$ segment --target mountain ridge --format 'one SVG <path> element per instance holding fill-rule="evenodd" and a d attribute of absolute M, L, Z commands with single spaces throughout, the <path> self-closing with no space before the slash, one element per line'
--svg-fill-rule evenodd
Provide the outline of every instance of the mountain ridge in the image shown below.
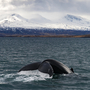
<path fill-rule="evenodd" d="M 29 20 L 30 19 L 26 19 L 21 16 L 18 14 L 12 14 L 2 19 L 0 19 L 0 27 L 15 27 L 28 28 L 32 29 L 33 28 L 37 29 L 40 28 L 50 28 L 55 29 L 53 28 L 58 29 L 65 29 L 69 30 L 67 29 L 78 30 L 90 30 L 90 21 L 85 19 L 86 18 L 79 17 L 81 16 L 76 16 L 68 14 L 60 18 L 58 21 L 54 22 L 40 15 L 36 16 L 36 17 Z"/>
<path fill-rule="evenodd" d="M 90 21 L 86 19 L 79 16 L 70 15 L 68 14 L 62 17 L 56 22 L 54 22 L 41 16 L 41 15 L 36 16 L 36 17 L 29 20 L 29 19 L 24 18 L 18 14 L 11 14 L 1 19 L 0 20 L 0 35 L 3 36 L 4 34 L 7 35 L 13 35 L 17 34 L 22 35 L 79 35 L 83 34 L 81 35 L 89 34 L 90 32 Z"/>

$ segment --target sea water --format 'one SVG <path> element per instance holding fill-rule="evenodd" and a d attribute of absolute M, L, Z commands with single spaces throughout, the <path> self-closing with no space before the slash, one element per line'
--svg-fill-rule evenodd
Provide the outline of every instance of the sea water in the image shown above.
<path fill-rule="evenodd" d="M 51 38 L 31 37 L 26 38 L 24 37 L 0 37 L 0 90 L 90 90 L 90 38 Z M 73 74 L 67 74 L 59 75 L 53 78 L 54 77 L 49 77 L 49 75 L 44 73 L 39 72 L 38 70 L 30 71 L 24 71 L 18 72 L 22 67 L 28 64 L 36 62 L 45 60 L 46 59 L 53 59 L 57 60 L 61 62 L 70 68 L 72 67 L 73 68 L 75 73 Z"/>

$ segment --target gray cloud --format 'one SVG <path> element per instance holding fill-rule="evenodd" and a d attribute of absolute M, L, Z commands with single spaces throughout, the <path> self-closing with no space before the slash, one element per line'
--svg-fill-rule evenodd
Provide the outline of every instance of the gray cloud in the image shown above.
<path fill-rule="evenodd" d="M 0 0 L 0 8 L 1 6 L 0 10 L 6 10 L 10 11 L 11 10 L 16 11 L 35 12 L 49 12 L 47 13 L 53 12 L 68 13 L 84 14 L 90 14 L 89 11 L 90 13 L 90 0 Z"/>
<path fill-rule="evenodd" d="M 3 6 L 3 8 L 6 7 L 11 6 L 15 7 L 12 9 L 18 9 L 16 10 L 21 9 L 22 9 L 30 11 L 50 11 L 52 12 L 59 11 L 57 12 L 62 11 L 77 11 L 75 12 L 79 11 L 83 12 L 82 11 L 86 12 L 84 11 L 90 11 L 89 7 L 90 9 L 90 0 L 0 0 L 0 6 Z"/>

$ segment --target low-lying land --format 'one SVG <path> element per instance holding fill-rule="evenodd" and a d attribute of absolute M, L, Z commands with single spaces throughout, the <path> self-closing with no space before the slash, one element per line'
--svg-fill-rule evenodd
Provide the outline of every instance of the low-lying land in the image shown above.
<path fill-rule="evenodd" d="M 43 29 L 45 28 L 41 29 L 32 29 L 18 28 L 0 28 L 0 37 L 59 37 L 63 38 L 67 37 L 72 38 L 72 37 L 79 38 L 83 37 L 88 38 L 90 37 L 90 32 L 88 29 L 87 31 L 81 30 L 72 30 L 58 29 Z"/>
<path fill-rule="evenodd" d="M 5 35 L 0 37 L 53 37 L 66 38 L 90 38 L 90 34 L 86 35 Z"/>

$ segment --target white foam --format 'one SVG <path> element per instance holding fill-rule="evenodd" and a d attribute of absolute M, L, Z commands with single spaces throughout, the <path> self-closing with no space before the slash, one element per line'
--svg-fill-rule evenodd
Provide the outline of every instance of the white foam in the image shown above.
<path fill-rule="evenodd" d="M 13 75 L 11 74 L 0 74 L 0 84 L 4 84 L 8 83 L 7 79 L 9 79 L 13 77 Z"/>
<path fill-rule="evenodd" d="M 48 78 L 52 78 L 53 77 L 49 77 L 49 75 L 41 72 L 37 70 L 33 70 L 35 71 L 22 71 L 17 74 L 20 76 L 16 77 L 15 81 L 19 81 L 28 82 L 32 81 L 45 80 Z"/>
<path fill-rule="evenodd" d="M 37 75 L 41 77 L 51 78 L 49 76 L 49 74 L 43 73 L 37 70 L 32 70 L 34 71 L 22 71 L 17 74 L 22 75 L 27 75 L 25 76 L 32 75 Z"/>
<path fill-rule="evenodd" d="M 4 84 L 12 82 L 28 82 L 42 80 L 46 80 L 47 78 L 51 78 L 53 77 L 49 77 L 49 75 L 41 72 L 37 70 L 33 70 L 35 71 L 22 71 L 18 73 L 4 74 L 0 74 L 0 84 Z"/>

